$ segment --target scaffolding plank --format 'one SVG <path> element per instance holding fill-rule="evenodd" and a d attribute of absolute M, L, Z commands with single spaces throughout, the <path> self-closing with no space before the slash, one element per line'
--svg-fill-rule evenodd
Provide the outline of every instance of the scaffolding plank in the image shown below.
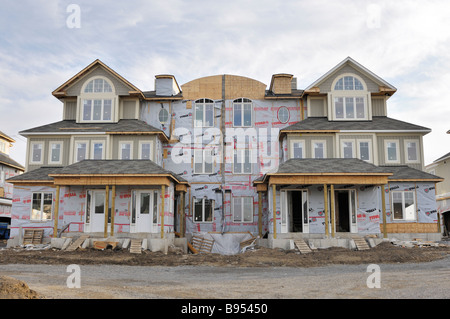
<path fill-rule="evenodd" d="M 85 240 L 89 238 L 89 235 L 82 235 L 72 243 L 66 250 L 67 251 L 74 251 L 80 247 L 84 242 Z"/>

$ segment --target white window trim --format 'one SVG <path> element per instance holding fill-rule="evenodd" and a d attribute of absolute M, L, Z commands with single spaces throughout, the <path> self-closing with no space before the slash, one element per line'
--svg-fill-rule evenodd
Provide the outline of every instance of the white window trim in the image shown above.
<path fill-rule="evenodd" d="M 121 141 L 119 142 L 118 153 L 118 157 L 121 161 L 123 159 L 122 156 L 122 145 L 126 144 L 130 144 L 130 160 L 134 159 L 133 158 L 133 141 Z"/>
<path fill-rule="evenodd" d="M 405 162 L 408 163 L 420 163 L 420 152 L 419 148 L 420 148 L 419 140 L 417 139 L 407 139 L 409 140 L 404 140 L 404 148 Z M 411 160 L 413 161 L 408 160 L 408 149 L 407 144 L 413 142 L 416 144 L 416 160 Z"/>
<path fill-rule="evenodd" d="M 106 144 L 104 140 L 92 140 L 91 143 L 90 147 L 91 151 L 90 157 L 87 158 L 94 159 L 94 152 L 95 154 L 94 144 L 102 144 L 102 158 L 100 159 L 105 160 L 106 148 L 105 144 Z"/>
<path fill-rule="evenodd" d="M 214 163 L 213 148 L 203 148 L 201 151 L 200 149 L 194 150 L 194 174 L 199 175 L 208 175 L 213 173 L 214 171 Z M 196 161 L 197 156 L 196 155 L 200 150 L 202 154 L 202 170 L 201 172 L 197 172 L 195 171 L 196 165 L 196 163 L 200 163 Z M 207 172 L 205 171 L 206 157 L 206 153 L 207 151 L 211 152 L 211 172 Z M 234 154 L 233 152 L 233 156 L 234 158 Z"/>
<path fill-rule="evenodd" d="M 357 154 L 355 144 L 356 146 L 355 140 L 353 139 L 342 139 L 341 142 L 341 158 L 344 158 L 344 143 L 351 143 L 352 145 L 352 157 L 350 158 L 356 158 Z"/>
<path fill-rule="evenodd" d="M 391 202 L 390 206 L 392 215 L 392 220 L 395 221 L 406 221 L 410 222 L 413 221 L 417 221 L 417 201 L 416 196 L 414 191 L 391 191 Z M 394 209 L 394 202 L 393 197 L 394 197 L 393 193 L 401 193 L 402 195 L 402 205 L 403 217 L 405 216 L 405 198 L 404 194 L 407 193 L 412 193 L 414 201 L 414 218 L 412 219 L 408 219 L 402 218 L 402 219 L 395 218 Z"/>
<path fill-rule="evenodd" d="M 51 164 L 62 164 L 63 150 L 63 142 L 61 141 L 51 141 L 49 142 L 48 159 L 48 163 Z M 54 145 L 58 145 L 59 143 L 60 147 L 59 161 L 52 161 L 52 146 Z"/>
<path fill-rule="evenodd" d="M 278 107 L 277 114 L 277 118 L 280 123 L 285 124 L 289 122 L 290 120 L 291 115 L 290 112 L 289 108 L 287 106 L 281 105 L 283 106 Z M 281 121 L 279 113 L 281 109 L 286 109 L 288 113 L 286 114 L 288 114 L 288 118 L 285 122 Z"/>
<path fill-rule="evenodd" d="M 90 145 L 88 140 L 78 140 L 73 142 L 75 147 L 74 146 L 75 151 L 74 158 L 74 163 L 80 162 L 78 160 L 78 144 L 86 144 L 86 153 L 85 160 L 90 158 L 89 155 L 90 154 L 89 149 L 89 145 Z"/>
<path fill-rule="evenodd" d="M 166 124 L 170 123 L 170 114 L 168 110 L 164 108 L 161 108 L 158 112 L 158 121 L 163 125 L 168 125 Z M 160 116 L 160 115 L 162 111 L 165 111 L 167 114 L 167 120 L 165 121 L 161 121 Z"/>
<path fill-rule="evenodd" d="M 233 174 L 242 175 L 249 175 L 253 173 L 253 153 L 252 149 L 246 148 L 241 148 L 233 151 L 233 165 L 232 163 L 233 169 Z M 234 159 L 235 159 L 234 155 L 234 151 L 242 153 L 241 154 L 241 159 L 245 160 L 239 164 L 241 164 L 241 172 L 235 171 L 235 164 Z M 249 173 L 245 172 L 244 171 L 244 165 L 246 164 L 245 159 L 245 151 L 249 151 L 249 162 L 251 170 Z"/>
<path fill-rule="evenodd" d="M 193 200 L 193 208 L 192 219 L 194 223 L 203 223 L 212 224 L 214 221 L 214 214 L 215 200 L 214 200 L 204 197 L 200 200 L 202 200 L 202 220 L 200 221 L 196 221 L 195 218 L 195 207 L 197 203 L 197 199 L 194 195 Z M 205 200 L 211 200 L 211 221 L 205 221 Z"/>
<path fill-rule="evenodd" d="M 30 145 L 30 159 L 29 163 L 32 164 L 43 164 L 45 147 L 45 143 L 43 142 L 31 142 Z M 34 145 L 40 145 L 41 147 L 41 153 L 40 160 L 38 161 L 34 161 L 33 151 Z"/>
<path fill-rule="evenodd" d="M 392 163 L 397 164 L 401 162 L 400 159 L 400 145 L 399 140 L 385 140 L 384 143 L 385 163 Z M 388 143 L 395 143 L 396 145 L 396 151 L 397 159 L 395 160 L 389 160 L 388 155 Z"/>
<path fill-rule="evenodd" d="M 239 99 L 246 99 L 251 100 L 247 98 L 239 98 L 237 99 L 235 99 L 232 103 L 232 114 L 233 118 L 232 123 L 233 123 L 233 127 L 241 127 L 245 128 L 252 127 L 253 125 L 254 120 L 253 105 L 253 101 L 251 102 L 233 102 Z M 244 104 L 248 104 L 250 103 L 251 105 L 251 124 L 247 126 L 245 125 L 244 124 Z M 239 104 L 242 106 L 241 111 L 241 125 L 235 125 L 234 121 L 235 117 L 235 104 Z"/>
<path fill-rule="evenodd" d="M 232 222 L 238 224 L 246 224 L 253 223 L 254 219 L 254 209 L 253 200 L 254 200 L 252 196 L 234 196 L 232 202 Z M 252 206 L 251 204 L 252 208 L 251 221 L 244 221 L 244 198 L 251 198 Z M 235 205 L 234 201 L 236 200 L 238 199 L 240 200 L 241 212 L 241 221 L 235 221 Z"/>
<path fill-rule="evenodd" d="M 197 103 L 195 100 L 193 106 L 194 110 L 193 115 L 194 127 L 200 127 L 198 128 L 209 127 L 214 127 L 215 117 L 215 104 L 213 100 L 209 99 L 207 100 L 211 100 L 213 102 L 198 102 L 199 105 L 202 105 L 203 109 L 203 117 L 201 125 L 197 125 L 196 117 L 197 107 L 196 109 Z M 208 104 L 212 104 L 213 112 L 213 114 L 212 125 L 209 126 L 205 125 L 206 121 L 206 105 Z M 208 98 L 204 98 L 203 101 L 204 99 L 205 100 Z M 203 99 L 199 99 L 200 100 Z"/>
<path fill-rule="evenodd" d="M 368 144 L 369 152 L 369 159 L 364 161 L 371 163 L 373 162 L 372 147 L 372 140 L 368 139 L 357 139 L 356 142 L 357 147 L 356 148 L 357 154 L 357 158 L 362 160 L 361 157 L 360 147 L 360 143 L 365 142 L 369 143 Z"/>
<path fill-rule="evenodd" d="M 145 140 L 143 141 L 139 141 L 138 157 L 139 159 L 143 159 L 142 156 L 142 145 L 145 144 L 150 144 L 150 155 L 149 160 L 154 160 L 153 147 L 153 141 L 149 140 Z"/>
<path fill-rule="evenodd" d="M 306 149 L 305 146 L 306 145 L 305 140 L 295 139 L 297 140 L 291 140 L 290 143 L 290 153 L 289 151 L 290 158 L 295 158 L 294 155 L 294 143 L 301 143 L 302 145 L 302 157 L 300 158 L 305 158 Z"/>
<path fill-rule="evenodd" d="M 31 197 L 30 216 L 30 221 L 35 222 L 44 222 L 53 221 L 54 207 L 55 196 L 53 192 L 49 191 L 43 191 L 39 192 L 32 192 Z M 41 195 L 41 205 L 40 203 L 41 212 L 43 212 L 44 196 L 44 194 L 51 194 L 52 196 L 52 200 L 51 215 L 50 219 L 42 219 L 42 215 L 41 214 L 41 219 L 32 219 L 33 204 L 33 200 L 34 194 L 38 194 L 40 193 Z"/>
<path fill-rule="evenodd" d="M 311 158 L 316 158 L 315 154 L 315 150 L 314 145 L 316 143 L 323 143 L 323 157 L 324 159 L 327 158 L 327 145 L 326 140 L 312 140 L 311 143 Z"/>
<path fill-rule="evenodd" d="M 115 92 L 115 87 L 110 79 L 106 77 L 102 76 L 93 76 L 86 80 L 83 85 L 80 92 L 80 96 L 78 98 L 78 122 L 83 123 L 107 123 L 116 122 L 117 117 L 118 115 L 117 96 Z M 102 119 L 103 117 L 103 112 L 104 100 L 111 100 L 111 120 L 93 120 L 93 105 L 92 103 L 91 116 L 91 120 L 84 120 L 84 100 L 102 100 Z M 102 79 L 108 83 L 112 87 L 112 92 L 99 92 L 97 93 L 93 92 L 89 92 L 85 93 L 84 90 L 88 83 L 96 79 Z"/>

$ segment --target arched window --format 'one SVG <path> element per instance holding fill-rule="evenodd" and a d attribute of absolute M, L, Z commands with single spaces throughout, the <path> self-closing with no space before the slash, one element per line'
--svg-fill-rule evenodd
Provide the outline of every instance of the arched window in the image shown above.
<path fill-rule="evenodd" d="M 233 126 L 236 127 L 251 127 L 252 125 L 252 101 L 246 98 L 240 98 L 233 101 Z"/>
<path fill-rule="evenodd" d="M 332 116 L 334 120 L 366 120 L 369 118 L 368 109 L 369 97 L 364 81 L 360 78 L 351 74 L 347 74 L 336 79 L 333 83 L 331 95 L 333 110 Z"/>
<path fill-rule="evenodd" d="M 214 125 L 214 101 L 209 99 L 200 99 L 195 101 L 194 116 L 194 126 L 197 127 L 213 127 Z"/>
<path fill-rule="evenodd" d="M 83 87 L 81 95 L 81 122 L 113 122 L 115 94 L 113 88 L 112 83 L 102 77 L 97 77 L 88 80 Z"/>

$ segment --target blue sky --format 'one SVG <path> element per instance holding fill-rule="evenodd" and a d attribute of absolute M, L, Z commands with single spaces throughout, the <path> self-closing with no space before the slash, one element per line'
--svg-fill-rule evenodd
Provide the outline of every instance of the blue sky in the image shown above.
<path fill-rule="evenodd" d="M 397 92 L 388 102 L 388 116 L 430 128 L 432 132 L 424 137 L 426 165 L 450 151 L 450 110 L 449 103 L 450 79 L 450 1 L 375 1 L 353 0 L 331 1 L 273 1 L 194 1 L 169 0 L 163 1 L 69 1 L 47 0 L 19 1 L 3 0 L 0 15 L 0 130 L 14 138 L 16 142 L 10 156 L 24 165 L 25 159 L 26 139 L 17 132 L 62 119 L 62 103 L 51 95 L 52 91 L 97 58 L 101 60 L 142 90 L 153 90 L 156 74 L 174 74 L 180 85 L 198 77 L 219 74 L 233 74 L 247 76 L 268 84 L 273 73 L 290 73 L 298 78 L 298 88 L 305 88 L 345 58 L 349 56 L 397 88 Z M 73 12 L 66 10 L 71 3 L 80 7 L 80 28 L 69 28 L 67 22 Z"/>

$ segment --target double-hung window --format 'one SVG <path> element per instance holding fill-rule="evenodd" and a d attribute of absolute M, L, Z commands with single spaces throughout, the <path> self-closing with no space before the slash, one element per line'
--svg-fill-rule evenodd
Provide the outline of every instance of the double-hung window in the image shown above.
<path fill-rule="evenodd" d="M 399 145 L 399 141 L 397 140 L 385 140 L 385 159 L 386 163 L 400 163 Z"/>
<path fill-rule="evenodd" d="M 195 100 L 194 117 L 194 126 L 197 127 L 213 127 L 214 125 L 214 101 L 209 99 L 201 99 L 196 101 Z"/>
<path fill-rule="evenodd" d="M 33 164 L 43 164 L 43 155 L 44 143 L 38 142 L 31 142 L 31 156 L 30 163 Z"/>
<path fill-rule="evenodd" d="M 92 141 L 91 147 L 92 151 L 92 153 L 91 158 L 95 160 L 100 160 L 104 159 L 104 142 L 102 141 Z"/>
<path fill-rule="evenodd" d="M 139 159 L 150 160 L 152 159 L 152 142 L 150 141 L 140 141 L 139 144 Z"/>
<path fill-rule="evenodd" d="M 75 162 L 77 162 L 88 159 L 88 142 L 84 141 L 80 141 L 75 143 Z"/>
<path fill-rule="evenodd" d="M 124 160 L 131 160 L 133 157 L 133 147 L 132 142 L 120 142 L 119 145 L 119 159 Z"/>
<path fill-rule="evenodd" d="M 318 159 L 322 158 L 326 158 L 326 142 L 324 141 L 312 141 L 312 157 Z"/>
<path fill-rule="evenodd" d="M 49 145 L 50 152 L 49 155 L 49 161 L 48 159 L 49 164 L 61 164 L 62 162 L 62 142 L 50 142 Z"/>
<path fill-rule="evenodd" d="M 236 127 L 251 127 L 252 125 L 252 101 L 248 99 L 244 98 L 240 98 L 233 101 L 233 126 Z"/>
<path fill-rule="evenodd" d="M 31 211 L 30 220 L 37 221 L 44 221 L 51 220 L 52 218 L 53 197 L 53 193 L 43 192 L 36 192 L 32 194 L 32 206 Z"/>
<path fill-rule="evenodd" d="M 233 171 L 234 174 L 251 174 L 252 172 L 252 158 L 251 154 L 252 154 L 251 150 L 248 148 L 244 149 L 238 149 L 234 150 L 234 154 Z"/>
<path fill-rule="evenodd" d="M 330 96 L 330 100 L 332 104 L 332 118 L 335 120 L 365 120 L 369 119 L 368 103 L 370 94 L 366 90 L 362 80 L 352 75 L 344 75 L 336 81 L 333 88 Z"/>
<path fill-rule="evenodd" d="M 419 144 L 418 140 L 405 140 L 404 144 L 405 152 L 405 161 L 408 163 L 418 163 L 419 161 Z"/>
<path fill-rule="evenodd" d="M 201 198 L 197 199 L 194 196 L 194 222 L 213 222 L 214 200 L 205 198 Z"/>
<path fill-rule="evenodd" d="M 410 221 L 416 219 L 416 209 L 414 191 L 392 191 L 392 208 L 393 216 L 394 220 L 406 220 Z"/>
<path fill-rule="evenodd" d="M 253 197 L 247 197 L 243 196 L 245 197 L 233 197 L 233 222 L 240 223 L 249 223 L 253 222 Z"/>
<path fill-rule="evenodd" d="M 202 149 L 195 149 L 194 152 L 194 174 L 212 174 L 213 172 L 213 153 L 214 149 L 212 148 L 204 148 Z"/>
<path fill-rule="evenodd" d="M 341 142 L 342 144 L 342 150 L 341 148 L 343 158 L 354 158 L 355 156 L 355 154 L 354 141 L 345 141 L 345 140 Z"/>
<path fill-rule="evenodd" d="M 305 145 L 304 141 L 297 141 L 297 140 L 291 142 L 291 158 L 305 158 Z"/>

